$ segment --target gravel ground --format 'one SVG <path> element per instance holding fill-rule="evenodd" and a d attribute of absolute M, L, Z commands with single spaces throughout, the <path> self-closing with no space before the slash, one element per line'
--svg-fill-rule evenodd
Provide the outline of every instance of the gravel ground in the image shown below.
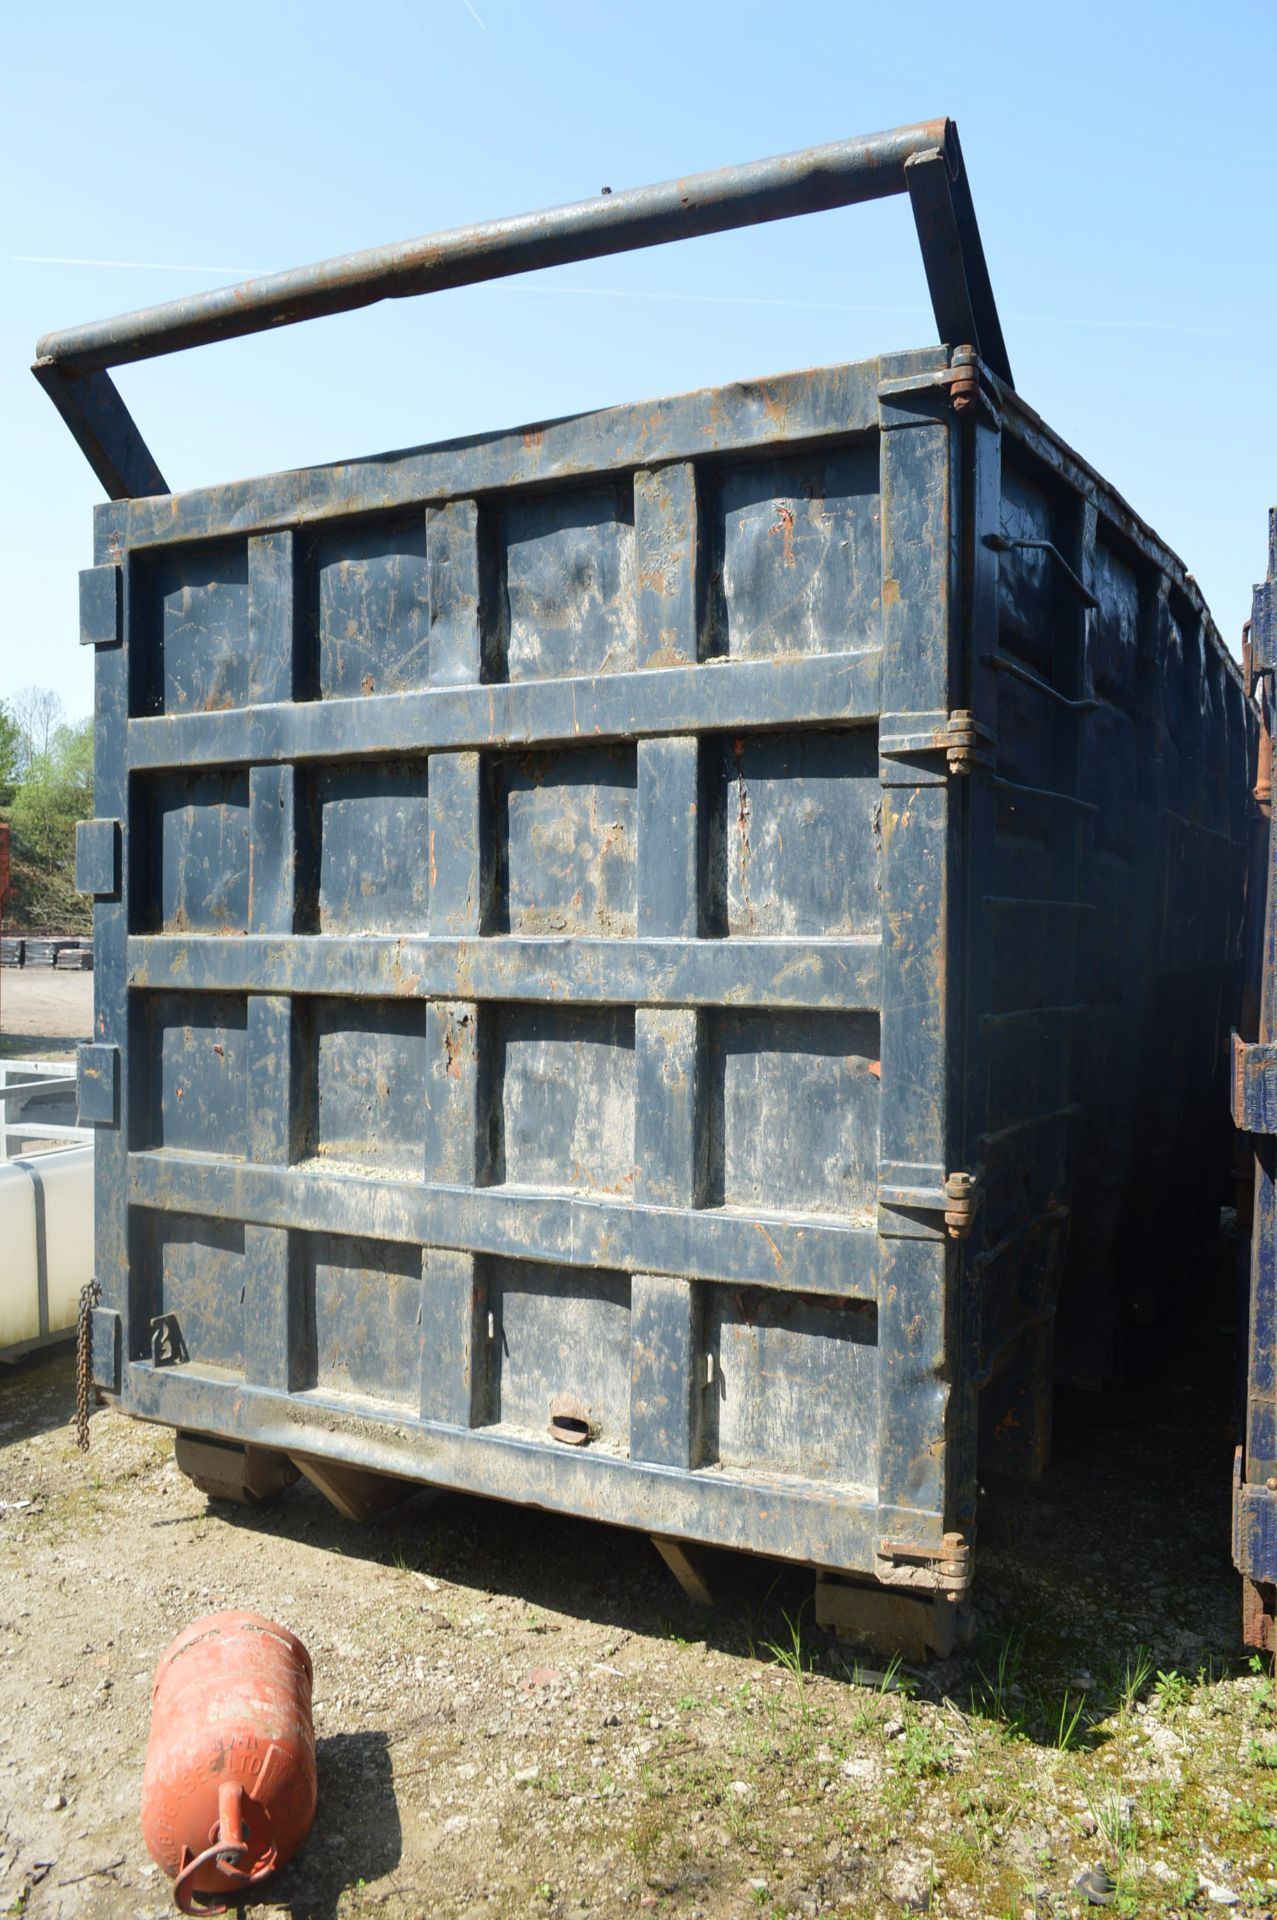
<path fill-rule="evenodd" d="M 364 1530 L 341 1520 L 304 1484 L 266 1514 L 211 1508 L 174 1468 L 168 1434 L 99 1411 L 87 1459 L 73 1448 L 71 1358 L 64 1352 L 0 1374 L 0 1912 L 53 1920 L 159 1915 L 173 1909 L 136 1826 L 151 1672 L 168 1639 L 204 1611 L 249 1604 L 298 1630 L 314 1656 L 321 1809 L 310 1842 L 246 1915 L 336 1920 L 338 1916 L 687 1915 L 902 1914 L 1013 1917 L 1093 1911 L 1076 1882 L 1088 1871 L 1114 1911 L 1145 1915 L 1266 1907 L 1277 1894 L 1277 1723 L 1270 1675 L 1251 1667 L 1237 1645 L 1238 1590 L 1229 1562 L 1230 1340 L 1198 1319 L 1189 1338 L 1159 1354 L 1144 1384 L 1061 1405 L 1054 1465 L 1038 1488 L 989 1485 L 981 1512 L 978 1639 L 967 1654 L 923 1674 L 875 1674 L 811 1626 L 810 1575 L 760 1562 L 730 1561 L 717 1610 L 693 1609 L 643 1537 L 456 1496 L 419 1495 Z"/>
<path fill-rule="evenodd" d="M 93 974 L 42 968 L 0 968 L 0 1057 L 19 1058 L 72 1051 L 74 1040 L 91 1036 L 93 1017 Z"/>

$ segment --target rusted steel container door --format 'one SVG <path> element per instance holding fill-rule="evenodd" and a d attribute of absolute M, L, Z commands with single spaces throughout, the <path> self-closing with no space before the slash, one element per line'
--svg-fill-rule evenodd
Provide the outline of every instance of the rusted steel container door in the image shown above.
<path fill-rule="evenodd" d="M 371 463 L 360 475 L 314 474 L 255 488 L 246 516 L 223 491 L 104 511 L 102 562 L 86 579 L 108 748 L 86 858 L 100 857 L 98 1028 L 85 1068 L 105 1118 L 98 1267 L 129 1278 L 98 1367 L 132 1409 L 179 1426 L 374 1466 L 836 1567 L 875 1570 L 884 1541 L 936 1557 L 950 1515 L 947 1384 L 951 1137 L 948 871 L 956 850 L 945 740 L 957 614 L 948 356 L 936 350 Z"/>
<path fill-rule="evenodd" d="M 1249 1221 L 1249 1302 L 1245 1384 L 1244 1442 L 1238 1449 L 1234 1493 L 1234 1560 L 1243 1579 L 1243 1629 L 1246 1642 L 1277 1654 L 1277 1043 L 1277 840 L 1271 827 L 1275 672 L 1277 668 L 1277 510 L 1269 514 L 1267 578 L 1255 588 L 1244 664 L 1260 695 L 1263 717 L 1254 804 L 1254 855 L 1248 904 L 1248 991 L 1241 1032 L 1233 1035 L 1233 1117 L 1237 1127 L 1253 1137 L 1253 1205 Z"/>

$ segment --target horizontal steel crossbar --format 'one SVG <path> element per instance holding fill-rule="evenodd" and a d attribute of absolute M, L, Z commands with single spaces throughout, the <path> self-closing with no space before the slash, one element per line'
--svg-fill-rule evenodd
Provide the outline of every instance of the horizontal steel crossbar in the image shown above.
<path fill-rule="evenodd" d="M 34 369 L 112 498 L 168 492 L 167 485 L 110 378 L 109 368 L 398 298 L 452 288 L 905 193 L 910 196 L 940 338 L 947 346 L 970 345 L 1008 384 L 1011 378 L 953 121 L 941 118 L 789 154 L 600 196 L 589 200 L 379 246 L 42 336 Z"/>
<path fill-rule="evenodd" d="M 866 1302 L 875 1301 L 878 1239 L 875 1227 L 711 1209 L 660 1208 L 566 1193 L 440 1186 L 412 1180 L 250 1164 L 155 1150 L 130 1156 L 129 1200 L 141 1206 L 309 1231 L 347 1233 L 357 1219 L 360 1231 L 378 1239 L 623 1272 L 667 1273 L 690 1279 L 810 1293 Z"/>
<path fill-rule="evenodd" d="M 363 250 L 42 336 L 36 357 L 83 371 L 102 369 L 373 304 L 384 299 L 417 295 L 905 193 L 905 163 L 915 156 L 945 148 L 951 173 L 958 163 L 956 128 L 943 118 L 788 154 Z"/>
<path fill-rule="evenodd" d="M 135 988 L 339 996 L 621 1005 L 762 1007 L 875 1011 L 881 1000 L 881 941 L 877 936 L 825 939 L 528 937 L 497 935 L 479 937 L 280 935 L 236 936 L 142 935 L 128 942 L 129 986 Z"/>
<path fill-rule="evenodd" d="M 876 723 L 880 706 L 881 652 L 877 647 L 794 660 L 723 661 L 600 676 L 451 687 L 391 695 L 301 702 L 139 718 L 128 723 L 128 752 L 130 771 L 418 752 L 636 738 L 753 728 L 765 713 L 769 728 Z"/>

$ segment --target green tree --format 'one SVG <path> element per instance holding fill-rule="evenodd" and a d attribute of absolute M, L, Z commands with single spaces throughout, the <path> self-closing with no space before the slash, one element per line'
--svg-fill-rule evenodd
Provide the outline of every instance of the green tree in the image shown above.
<path fill-rule="evenodd" d="M 21 745 L 21 734 L 17 723 L 4 704 L 0 702 L 0 807 L 6 807 L 12 803 L 17 782 Z"/>
<path fill-rule="evenodd" d="M 57 700 L 20 696 L 18 706 L 18 776 L 9 813 L 17 893 L 16 914 L 27 924 L 73 929 L 89 924 L 88 904 L 75 891 L 74 856 L 76 822 L 93 815 L 93 731 L 91 719 L 70 726 L 61 721 Z"/>

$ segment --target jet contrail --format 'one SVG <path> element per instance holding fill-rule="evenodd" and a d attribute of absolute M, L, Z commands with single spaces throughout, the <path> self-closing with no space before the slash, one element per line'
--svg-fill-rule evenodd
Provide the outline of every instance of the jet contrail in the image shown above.
<path fill-rule="evenodd" d="M 10 257 L 15 262 L 26 264 L 43 264 L 62 266 L 128 269 L 230 276 L 235 279 L 259 277 L 261 270 L 232 266 L 222 266 L 146 261 L 50 256 L 31 256 L 19 255 Z"/>
<path fill-rule="evenodd" d="M 834 302 L 786 298 L 537 282 L 529 283 L 515 276 L 506 283 L 513 291 L 539 295 L 600 298 L 653 303 L 695 304 L 810 312 L 929 315 L 930 309 L 917 305 L 892 305 Z M 1056 315 L 1003 311 L 1002 319 L 1013 324 L 1148 331 L 1192 335 L 1268 335 L 1274 330 L 1272 323 L 1208 324 L 1098 315 Z M 10 255 L 14 263 L 220 275 L 236 280 L 263 277 L 261 269 L 162 262 L 71 257 Z"/>

